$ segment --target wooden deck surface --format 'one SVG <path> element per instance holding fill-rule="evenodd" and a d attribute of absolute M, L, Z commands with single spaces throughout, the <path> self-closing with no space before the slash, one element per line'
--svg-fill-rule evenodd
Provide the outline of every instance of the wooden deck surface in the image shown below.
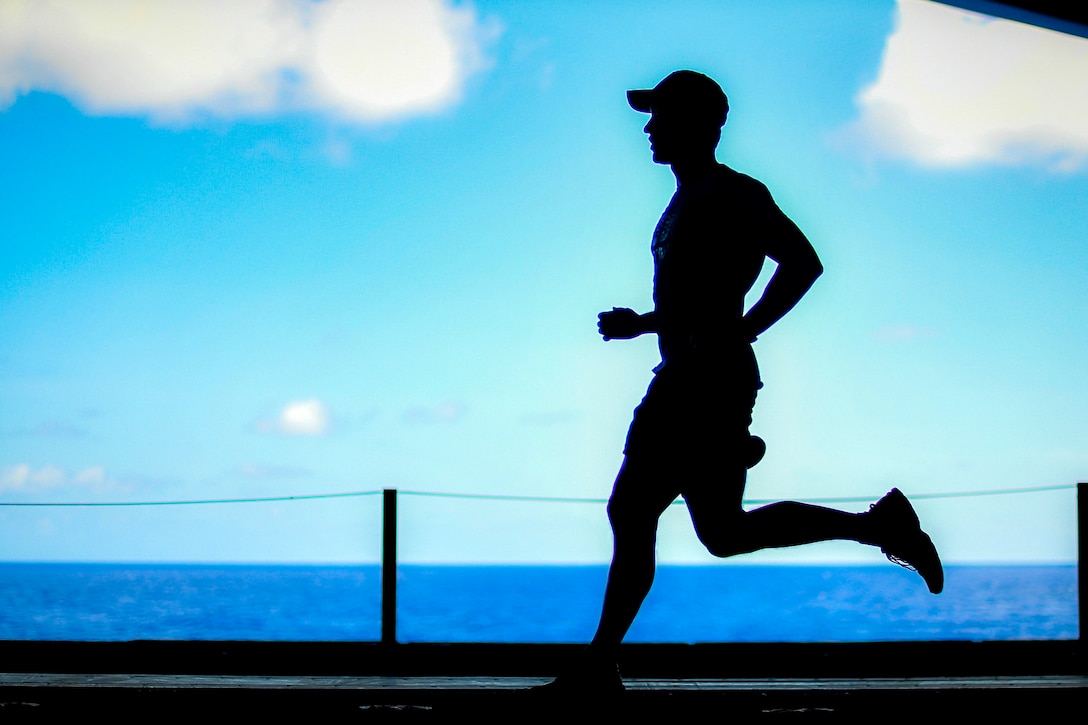
<path fill-rule="evenodd" d="M 550 681 L 542 677 L 480 676 L 295 676 L 135 674 L 11 673 L 0 673 L 0 692 L 12 688 L 224 689 L 281 690 L 425 691 L 430 690 L 508 691 L 533 687 Z M 1059 675 L 1055 676 L 1025 676 L 882 678 L 778 678 L 730 679 L 708 678 L 682 679 L 648 678 L 624 678 L 628 691 L 732 691 L 881 690 L 1080 689 L 1088 691 L 1088 675 Z"/>
<path fill-rule="evenodd" d="M 626 678 L 627 692 L 615 698 L 548 698 L 527 689 L 546 682 L 548 678 L 504 676 L 291 676 L 148 674 L 0 673 L 0 722 L 61 722 L 98 713 L 110 717 L 112 722 L 136 721 L 170 712 L 191 716 L 210 713 L 227 718 L 261 716 L 320 718 L 322 722 L 452 722 L 470 718 L 475 722 L 508 720 L 536 722 L 609 720 L 618 713 L 639 723 L 684 716 L 743 722 L 873 722 L 894 713 L 943 722 L 952 717 L 1025 717 L 1063 712 L 1088 713 L 1088 675 L 891 678 L 672 679 L 656 678 Z"/>
<path fill-rule="evenodd" d="M 1052 718 L 1069 713 L 1068 721 L 1088 721 L 1088 671 L 1079 641 L 942 643 L 625 645 L 619 656 L 627 690 L 618 697 L 553 697 L 529 689 L 544 683 L 582 650 L 578 645 L 422 644 L 226 642 L 32 642 L 0 641 L 0 725 L 10 722 L 78 722 L 101 715 L 112 723 L 160 720 L 164 714 L 180 714 L 197 725 L 234 720 L 322 722 L 561 722 L 566 725 L 582 722 L 673 722 L 695 718 L 712 722 L 898 722 L 908 718 L 919 723 Z"/>

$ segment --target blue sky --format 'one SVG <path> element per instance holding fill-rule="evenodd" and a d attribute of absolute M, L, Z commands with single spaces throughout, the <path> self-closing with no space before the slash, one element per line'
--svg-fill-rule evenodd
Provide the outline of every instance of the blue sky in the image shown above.
<path fill-rule="evenodd" d="M 926 2 L 635 3 L 373 3 L 272 0 L 262 3 L 65 4 L 9 2 L 0 11 L 0 501 L 120 501 L 269 496 L 375 489 L 606 498 L 621 457 L 623 434 L 657 360 L 654 339 L 605 343 L 596 334 L 596 313 L 616 305 L 650 308 L 650 234 L 674 187 L 670 172 L 651 163 L 641 116 L 626 107 L 625 89 L 650 86 L 679 66 L 702 70 L 720 81 L 732 101 L 718 159 L 763 181 L 815 245 L 828 271 L 798 308 L 756 344 L 764 381 L 752 430 L 768 440 L 768 457 L 750 474 L 748 496 L 755 499 L 931 493 L 1075 484 L 1088 472 L 1088 385 L 1082 376 L 1088 259 L 1088 41 Z M 119 509 L 0 508 L 0 558 L 12 560 L 373 561 L 380 541 L 377 497 L 296 503 Z M 610 535 L 601 505 L 505 503 L 401 497 L 401 557 L 416 561 L 607 561 Z M 1074 491 L 917 502 L 923 521 L 949 561 L 1071 561 L 1075 555 Z M 709 563 L 676 506 L 662 524 L 661 561 Z M 738 561 L 880 561 L 879 551 L 829 544 L 747 557 Z"/>

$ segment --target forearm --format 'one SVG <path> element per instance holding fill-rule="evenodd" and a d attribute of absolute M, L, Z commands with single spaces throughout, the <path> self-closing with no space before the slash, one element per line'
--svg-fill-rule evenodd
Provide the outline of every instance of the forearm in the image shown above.
<path fill-rule="evenodd" d="M 655 310 L 639 315 L 640 330 L 640 334 L 657 333 L 659 330 L 659 316 Z"/>
<path fill-rule="evenodd" d="M 772 277 L 760 298 L 744 316 L 741 322 L 742 336 L 747 340 L 752 341 L 773 325 L 793 308 L 808 291 L 824 269 L 818 260 L 803 267 L 792 267 L 780 266 Z"/>

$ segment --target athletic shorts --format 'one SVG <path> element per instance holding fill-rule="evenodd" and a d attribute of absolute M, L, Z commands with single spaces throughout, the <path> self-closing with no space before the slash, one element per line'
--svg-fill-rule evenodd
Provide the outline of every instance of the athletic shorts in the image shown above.
<path fill-rule="evenodd" d="M 676 461 L 678 456 L 699 458 L 728 456 L 735 447 L 747 443 L 757 391 L 762 386 L 754 353 L 750 345 L 743 345 L 728 356 L 671 359 L 658 368 L 641 403 L 636 407 L 624 448 L 625 455 L 643 460 Z"/>

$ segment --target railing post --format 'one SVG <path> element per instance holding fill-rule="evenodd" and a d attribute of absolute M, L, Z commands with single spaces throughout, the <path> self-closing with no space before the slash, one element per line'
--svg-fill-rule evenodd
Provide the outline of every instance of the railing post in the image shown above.
<path fill-rule="evenodd" d="M 381 644 L 386 645 L 396 644 L 397 578 L 397 489 L 383 489 L 383 526 L 381 624 Z"/>
<path fill-rule="evenodd" d="M 1086 638 L 1086 612 L 1088 612 L 1088 482 L 1079 482 L 1077 486 L 1077 519 L 1078 541 L 1077 575 L 1078 579 L 1078 649 L 1084 654 L 1084 645 Z"/>

